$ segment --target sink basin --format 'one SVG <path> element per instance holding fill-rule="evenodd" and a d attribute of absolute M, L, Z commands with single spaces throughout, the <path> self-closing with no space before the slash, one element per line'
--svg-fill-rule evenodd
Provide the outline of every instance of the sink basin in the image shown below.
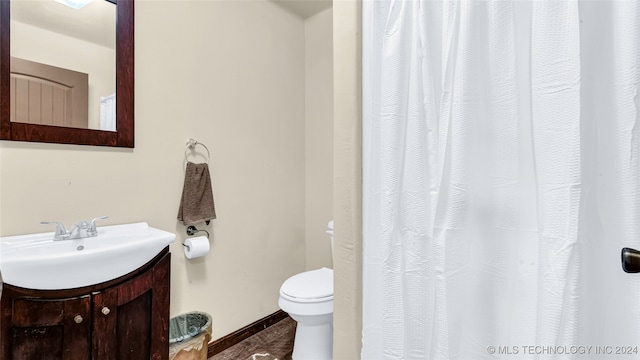
<path fill-rule="evenodd" d="M 53 232 L 4 237 L 0 237 L 0 272 L 4 283 L 25 288 L 45 290 L 70 289 L 97 284 L 114 279 L 135 270 L 152 259 L 164 248 L 175 240 L 175 234 L 150 227 L 144 222 L 137 223 L 98 227 L 98 236 L 79 239 L 53 241 Z"/>

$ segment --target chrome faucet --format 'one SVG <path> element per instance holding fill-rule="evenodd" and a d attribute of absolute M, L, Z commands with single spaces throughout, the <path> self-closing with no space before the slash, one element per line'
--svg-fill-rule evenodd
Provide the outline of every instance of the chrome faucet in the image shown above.
<path fill-rule="evenodd" d="M 60 240 L 77 239 L 97 236 L 97 232 L 96 221 L 109 218 L 107 216 L 104 216 L 95 218 L 90 222 L 84 221 L 77 223 L 71 231 L 67 231 L 63 223 L 58 222 L 54 222 L 42 221 L 41 224 L 56 224 L 56 229 L 54 235 L 54 240 Z"/>
<path fill-rule="evenodd" d="M 103 217 L 99 217 L 92 219 L 89 225 L 89 229 L 87 232 L 88 236 L 90 237 L 97 236 L 97 231 L 96 222 L 97 220 L 101 220 L 108 219 L 108 216 L 101 216 Z"/>
<path fill-rule="evenodd" d="M 41 224 L 56 224 L 56 229 L 54 235 L 54 240 L 65 240 L 70 238 L 68 233 L 64 225 L 65 224 L 63 224 L 59 222 L 55 222 L 41 221 Z"/>

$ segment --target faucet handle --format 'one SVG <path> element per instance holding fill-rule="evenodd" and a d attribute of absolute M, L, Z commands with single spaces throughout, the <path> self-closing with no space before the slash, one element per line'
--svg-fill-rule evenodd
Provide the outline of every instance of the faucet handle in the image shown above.
<path fill-rule="evenodd" d="M 98 217 L 91 220 L 89 228 L 88 233 L 90 236 L 96 236 L 97 234 L 96 221 L 99 220 L 103 220 L 108 218 L 108 216 L 101 216 L 103 217 Z"/>
<path fill-rule="evenodd" d="M 63 223 L 52 221 L 54 222 L 45 221 L 41 221 L 40 225 L 41 224 L 45 224 L 43 225 L 50 224 L 54 224 L 56 225 L 56 229 L 54 235 L 54 239 L 58 240 L 62 239 L 66 239 L 70 237 Z"/>

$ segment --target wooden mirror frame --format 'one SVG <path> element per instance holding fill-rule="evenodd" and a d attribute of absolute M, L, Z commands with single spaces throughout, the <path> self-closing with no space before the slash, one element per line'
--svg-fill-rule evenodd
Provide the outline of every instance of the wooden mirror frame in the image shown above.
<path fill-rule="evenodd" d="M 63 127 L 13 122 L 10 122 L 10 0 L 0 0 L 0 139 L 5 140 L 70 144 L 123 147 L 134 148 L 134 0 L 117 0 L 116 49 L 116 132 L 99 130 Z"/>

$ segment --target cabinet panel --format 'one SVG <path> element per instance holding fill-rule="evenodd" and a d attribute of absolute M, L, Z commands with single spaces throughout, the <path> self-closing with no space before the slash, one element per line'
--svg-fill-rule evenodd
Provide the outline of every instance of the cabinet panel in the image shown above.
<path fill-rule="evenodd" d="M 117 331 L 117 322 L 112 320 L 118 315 L 117 300 L 117 291 L 105 291 L 105 292 L 94 294 L 93 299 L 94 327 L 99 330 L 99 333 L 94 335 L 92 340 L 93 344 L 93 349 L 92 353 L 94 359 L 109 359 L 109 353 L 113 352 Z M 105 315 L 106 310 L 109 312 Z"/>
<path fill-rule="evenodd" d="M 146 359 L 150 359 L 151 345 L 151 312 L 151 303 L 152 293 L 149 291 L 142 294 L 136 298 L 126 303 L 119 305 L 117 321 L 118 325 L 117 348 L 117 354 L 116 359 L 129 360 Z"/>
<path fill-rule="evenodd" d="M 160 260 L 158 266 L 153 268 L 154 276 L 153 288 L 154 290 L 152 302 L 151 335 L 153 339 L 151 346 L 152 346 L 151 360 L 168 360 L 169 354 L 169 338 L 170 300 L 170 254 L 167 254 L 164 258 Z"/>
<path fill-rule="evenodd" d="M 11 359 L 20 360 L 42 359 L 45 360 L 57 360 L 62 359 L 63 349 L 62 338 L 63 340 L 63 330 L 61 325 L 56 326 L 19 328 L 12 329 L 12 335 L 13 346 Z M 37 356 L 41 353 L 42 357 Z"/>
<path fill-rule="evenodd" d="M 86 334 L 90 332 L 91 323 L 90 300 L 89 295 L 81 298 L 53 300 L 25 299 L 14 299 L 13 304 L 13 316 L 14 322 L 10 334 L 12 347 L 10 351 L 11 359 L 18 360 L 40 359 L 45 360 L 66 360 L 87 359 L 90 354 L 90 342 Z"/>
<path fill-rule="evenodd" d="M 65 303 L 65 299 L 57 301 L 47 301 L 35 299 L 22 299 L 18 298 L 13 301 L 12 307 L 13 325 L 17 327 L 52 326 L 62 324 L 64 313 Z"/>

